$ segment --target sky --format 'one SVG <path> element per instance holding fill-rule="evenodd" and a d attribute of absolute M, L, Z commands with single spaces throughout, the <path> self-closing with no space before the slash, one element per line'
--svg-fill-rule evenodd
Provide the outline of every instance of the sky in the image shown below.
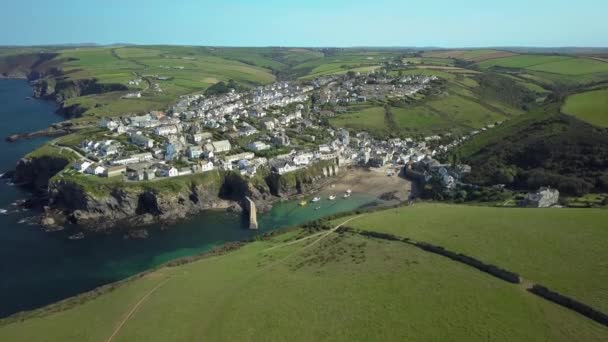
<path fill-rule="evenodd" d="M 608 0 L 602 0 L 395 0 L 214 0 L 18 0 L 2 0 L 2 19 L 0 23 L 0 45 L 33 45 L 91 43 L 106 44 L 119 43 L 228 46 L 262 46 L 347 47 L 351 46 L 452 47 L 519 46 L 560 47 L 565 46 L 608 47 Z"/>

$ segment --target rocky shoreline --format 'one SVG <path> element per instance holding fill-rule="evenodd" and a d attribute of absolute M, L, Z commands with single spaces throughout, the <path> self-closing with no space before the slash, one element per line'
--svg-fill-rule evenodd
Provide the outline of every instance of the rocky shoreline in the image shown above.
<path fill-rule="evenodd" d="M 217 171 L 219 182 L 210 184 L 192 184 L 188 187 L 176 192 L 160 191 L 144 187 L 134 189 L 126 185 L 124 187 L 119 185 L 102 195 L 91 193 L 78 184 L 63 180 L 50 180 L 53 176 L 69 165 L 67 160 L 45 156 L 20 160 L 14 172 L 9 173 L 14 183 L 38 193 L 40 200 L 35 203 L 29 200 L 28 204 L 42 208 L 42 213 L 37 220 L 45 230 L 52 231 L 62 230 L 66 226 L 76 226 L 81 231 L 100 233 L 109 232 L 127 227 L 127 230 L 154 224 L 170 225 L 208 210 L 225 210 L 237 213 L 244 211 L 242 201 L 247 197 L 252 198 L 259 213 L 269 212 L 275 202 L 295 199 L 312 194 L 322 188 L 337 175 L 324 169 L 306 170 L 297 171 L 289 175 L 291 182 L 284 181 L 283 176 L 272 174 L 267 175 L 262 182 L 255 182 L 236 173 L 231 172 Z"/>

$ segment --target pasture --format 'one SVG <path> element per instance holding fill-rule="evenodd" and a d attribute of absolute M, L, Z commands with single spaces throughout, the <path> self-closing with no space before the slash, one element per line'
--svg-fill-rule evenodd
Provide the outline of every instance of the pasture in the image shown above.
<path fill-rule="evenodd" d="M 508 57 L 516 55 L 517 54 L 507 51 L 503 51 L 491 49 L 476 49 L 472 50 L 440 50 L 427 52 L 423 54 L 424 57 L 456 59 L 460 59 L 471 62 L 477 62 L 499 58 Z"/>
<path fill-rule="evenodd" d="M 8 341 L 68 340 L 91 341 L 125 341 L 258 340 L 271 341 L 288 339 L 296 341 L 332 340 L 339 341 L 366 340 L 425 340 L 502 341 L 525 340 L 552 341 L 599 341 L 608 338 L 607 329 L 585 318 L 530 294 L 520 288 L 463 265 L 402 243 L 372 239 L 349 233 L 322 233 L 312 236 L 300 229 L 263 241 L 256 241 L 228 254 L 210 257 L 176 267 L 162 268 L 118 285 L 114 290 L 84 295 L 14 320 L 6 319 L 0 327 L 0 339 Z"/>
<path fill-rule="evenodd" d="M 608 269 L 605 264 L 608 254 L 605 242 L 608 241 L 608 211 L 601 209 L 535 209 L 501 208 L 432 204 L 418 204 L 414 206 L 388 210 L 365 215 L 348 224 L 355 228 L 393 234 L 442 246 L 453 251 L 460 252 L 520 274 L 528 280 L 540 283 L 569 296 L 608 312 Z"/>
<path fill-rule="evenodd" d="M 608 89 L 602 89 L 573 95 L 567 98 L 566 102 L 562 108 L 562 112 L 576 117 L 591 124 L 602 127 L 608 127 Z"/>
<path fill-rule="evenodd" d="M 248 53 L 258 59 L 254 60 L 246 59 L 247 51 L 230 50 L 224 53 L 226 58 L 216 56 L 204 48 L 194 47 L 166 47 L 162 46 L 146 47 L 124 47 L 82 48 L 62 50 L 56 59 L 62 61 L 61 66 L 69 80 L 95 79 L 102 84 L 120 84 L 127 85 L 130 80 L 143 79 L 139 86 L 128 86 L 133 91 L 142 91 L 142 97 L 137 99 L 121 99 L 126 92 L 115 92 L 70 98 L 66 103 L 67 106 L 78 106 L 84 109 L 84 115 L 96 117 L 102 115 L 114 116 L 132 112 L 143 112 L 151 110 L 165 109 L 181 95 L 202 91 L 214 83 L 231 79 L 249 86 L 271 83 L 276 79 L 267 67 L 280 68 L 277 62 L 270 62 L 262 56 Z M 149 84 L 159 84 L 161 92 L 154 91 Z M 248 63 L 240 62 L 239 58 Z"/>

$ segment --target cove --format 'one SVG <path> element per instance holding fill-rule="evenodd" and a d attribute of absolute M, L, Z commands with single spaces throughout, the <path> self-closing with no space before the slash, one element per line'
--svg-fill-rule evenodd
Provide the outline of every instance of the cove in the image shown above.
<path fill-rule="evenodd" d="M 295 226 L 325 216 L 381 203 L 376 198 L 362 194 L 353 194 L 350 198 L 331 201 L 325 199 L 319 202 L 320 210 L 315 210 L 316 205 L 300 207 L 296 201 L 277 203 L 270 212 L 259 216 L 260 232 L 246 230 L 241 216 L 224 212 L 210 211 L 171 226 L 168 230 L 158 225 L 149 227 L 150 237 L 142 240 L 124 239 L 122 234 L 97 236 L 74 241 L 67 239 L 68 232 L 45 233 L 36 225 L 28 224 L 21 221 L 36 214 L 30 211 L 16 211 L 12 203 L 17 200 L 26 198 L 30 195 L 3 180 L 0 184 L 0 208 L 7 209 L 9 213 L 0 215 L 0 317 L 5 317 L 20 311 L 34 309 L 133 275 L 177 258 L 195 255 L 227 242 L 249 239 L 254 235 Z M 0 149 L 0 172 L 12 169 L 21 157 L 45 142 L 45 138 L 9 143 L 3 141 L 4 137 L 17 132 L 30 131 L 44 128 L 63 119 L 53 113 L 57 107 L 51 102 L 25 98 L 32 96 L 32 90 L 25 80 L 0 80 Z"/>

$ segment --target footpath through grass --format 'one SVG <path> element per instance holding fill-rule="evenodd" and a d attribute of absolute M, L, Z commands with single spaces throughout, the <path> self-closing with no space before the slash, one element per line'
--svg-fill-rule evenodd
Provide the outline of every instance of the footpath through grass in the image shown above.
<path fill-rule="evenodd" d="M 248 340 L 255 341 L 377 340 L 540 341 L 599 341 L 608 338 L 607 329 L 585 318 L 530 294 L 521 289 L 466 266 L 401 243 L 372 239 L 349 233 L 332 233 L 315 245 L 315 238 L 292 244 L 285 244 L 307 235 L 301 230 L 279 236 L 270 241 L 255 242 L 227 255 L 205 259 L 178 267 L 162 269 L 125 284 L 111 292 L 63 311 L 0 326 L 0 341 L 106 341 L 140 300 L 160 283 L 167 281 L 155 290 L 117 332 L 112 341 L 186 341 L 199 340 L 222 341 Z"/>

